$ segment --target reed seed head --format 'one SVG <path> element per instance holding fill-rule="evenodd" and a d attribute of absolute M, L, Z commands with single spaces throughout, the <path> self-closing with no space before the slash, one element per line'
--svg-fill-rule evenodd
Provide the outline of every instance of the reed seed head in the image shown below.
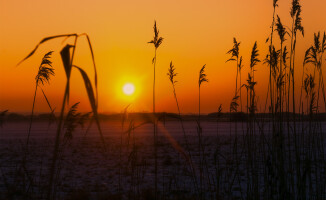
<path fill-rule="evenodd" d="M 37 85 L 42 84 L 43 86 L 45 82 L 49 83 L 51 76 L 55 76 L 54 69 L 52 66 L 52 62 L 49 60 L 51 57 L 51 53 L 52 55 L 53 51 L 49 51 L 51 52 L 46 53 L 43 58 L 37 74 L 35 78 Z"/>
<path fill-rule="evenodd" d="M 199 75 L 199 88 L 203 82 L 208 82 L 207 75 L 206 76 L 205 71 L 206 63 L 201 69 Z"/>
<path fill-rule="evenodd" d="M 170 67 L 169 67 L 167 75 L 169 76 L 169 79 L 172 84 L 173 84 L 174 86 L 177 81 L 173 78 L 177 76 L 177 73 L 175 72 L 175 68 L 171 60 L 170 65 Z"/>
<path fill-rule="evenodd" d="M 154 46 L 156 50 L 159 46 L 160 46 L 163 41 L 164 38 L 160 37 L 159 36 L 159 31 L 156 24 L 156 21 L 154 21 L 154 27 L 153 25 L 154 32 L 154 36 L 153 40 L 152 40 L 149 42 L 147 43 L 152 43 Z"/>

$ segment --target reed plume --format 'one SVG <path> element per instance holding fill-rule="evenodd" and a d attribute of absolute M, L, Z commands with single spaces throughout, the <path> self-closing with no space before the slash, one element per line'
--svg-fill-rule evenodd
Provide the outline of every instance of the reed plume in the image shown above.
<path fill-rule="evenodd" d="M 255 70 L 254 67 L 261 61 L 258 58 L 259 55 L 258 52 L 257 42 L 255 42 L 253 47 L 252 49 L 250 63 L 250 68 L 252 72 L 252 75 L 254 81 L 254 74 Z"/>
<path fill-rule="evenodd" d="M 65 119 L 63 126 L 65 129 L 64 140 L 65 138 L 67 142 L 73 138 L 73 133 L 78 126 L 84 127 L 84 125 L 86 121 L 89 117 L 91 113 L 90 112 L 83 114 L 82 114 L 79 112 L 77 112 L 77 109 L 80 102 L 76 102 L 78 103 L 73 104 L 69 110 Z"/>
<path fill-rule="evenodd" d="M 205 71 L 206 63 L 201 69 L 199 73 L 198 86 L 199 84 L 199 124 L 200 122 L 200 92 L 201 84 L 205 82 L 208 82 L 207 75 L 206 76 Z"/>
<path fill-rule="evenodd" d="M 233 38 L 233 48 L 228 51 L 227 54 L 231 54 L 231 58 L 226 61 L 227 62 L 232 61 L 236 61 L 236 71 L 237 69 L 236 76 L 236 80 L 235 95 L 235 97 L 237 93 L 238 81 L 237 83 L 238 79 L 239 67 L 241 67 L 241 63 L 240 61 L 240 66 L 239 63 L 239 52 L 240 42 L 237 42 L 236 38 Z M 240 60 L 241 61 L 242 61 L 242 56 Z"/>
<path fill-rule="evenodd" d="M 175 68 L 171 60 L 170 65 L 170 67 L 169 67 L 167 75 L 168 75 L 170 81 L 174 88 L 176 82 L 178 82 L 173 78 L 177 76 L 177 73 L 175 72 Z"/>
<path fill-rule="evenodd" d="M 306 93 L 306 97 L 308 98 L 309 107 L 309 111 L 308 111 L 311 116 L 317 109 L 317 105 L 316 107 L 315 102 L 316 98 L 314 90 L 315 86 L 314 77 L 310 74 L 305 76 L 307 77 L 305 78 L 303 87 Z"/>
<path fill-rule="evenodd" d="M 203 82 L 208 82 L 207 75 L 206 76 L 205 71 L 206 63 L 201 69 L 199 73 L 199 79 L 198 84 L 199 82 L 199 88 Z"/>

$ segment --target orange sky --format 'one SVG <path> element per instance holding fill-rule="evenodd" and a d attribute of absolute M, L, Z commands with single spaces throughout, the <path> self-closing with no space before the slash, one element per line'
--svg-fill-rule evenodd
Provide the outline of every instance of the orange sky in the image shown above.
<path fill-rule="evenodd" d="M 127 0 L 112 1 L 102 0 L 59 0 L 55 1 L 39 0 L 24 1 L 12 0 L 0 0 L 0 110 L 8 109 L 14 112 L 27 112 L 31 110 L 35 85 L 34 79 L 43 54 L 50 50 L 55 50 L 52 60 L 57 74 L 44 88 L 52 105 L 59 111 L 61 104 L 66 80 L 59 53 L 64 45 L 61 39 L 52 41 L 42 46 L 33 57 L 16 68 L 16 64 L 29 53 L 42 38 L 52 35 L 70 33 L 87 33 L 91 38 L 98 68 L 99 84 L 99 112 L 119 112 L 131 102 L 130 111 L 152 111 L 152 91 L 153 69 L 151 62 L 154 52 L 153 46 L 146 43 L 153 38 L 153 23 L 156 18 L 161 36 L 165 38 L 158 50 L 157 67 L 157 111 L 177 112 L 170 83 L 166 74 L 171 59 L 178 72 L 176 89 L 182 113 L 195 113 L 198 109 L 198 72 L 205 63 L 209 82 L 202 85 L 202 112 L 207 113 L 217 111 L 219 104 L 223 104 L 223 111 L 228 111 L 231 100 L 234 94 L 236 69 L 233 63 L 224 63 L 230 56 L 225 54 L 232 46 L 232 38 L 236 37 L 241 42 L 240 53 L 244 58 L 243 82 L 247 77 L 247 70 L 252 46 L 257 39 L 261 61 L 265 58 L 268 46 L 265 41 L 269 34 L 272 17 L 272 0 L 207 0 L 203 1 L 185 0 L 167 0 L 161 1 L 139 0 L 135 1 Z M 302 8 L 302 23 L 305 29 L 305 37 L 298 35 L 297 50 L 297 83 L 301 82 L 302 65 L 304 52 L 313 41 L 313 33 L 326 30 L 326 0 L 301 0 Z M 77 71 L 72 71 L 71 104 L 80 100 L 82 111 L 90 110 L 81 78 Z M 265 102 L 269 71 L 266 65 L 259 64 L 256 69 L 257 93 L 259 97 L 259 106 Z M 93 74 L 90 56 L 85 40 L 80 41 L 76 54 L 75 63 L 85 69 L 92 78 Z M 277 10 L 284 24 L 290 25 L 290 0 L 280 0 Z M 136 95 L 132 98 L 126 98 L 121 93 L 121 88 L 124 82 L 134 82 L 136 86 Z M 45 101 L 38 92 L 36 111 L 41 112 L 48 111 Z M 297 84 L 297 93 L 299 97 L 300 84 Z"/>

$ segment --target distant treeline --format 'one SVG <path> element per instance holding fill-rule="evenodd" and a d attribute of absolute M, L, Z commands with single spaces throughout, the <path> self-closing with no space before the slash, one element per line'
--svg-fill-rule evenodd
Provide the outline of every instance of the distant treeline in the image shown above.
<path fill-rule="evenodd" d="M 208 121 L 246 121 L 250 114 L 245 113 L 243 112 L 221 113 L 213 112 L 215 113 L 203 114 L 200 116 L 201 120 Z M 16 113 L 9 113 L 4 117 L 3 122 L 10 121 L 29 121 L 32 116 L 24 114 Z M 151 121 L 152 119 L 153 113 L 128 113 L 127 120 L 142 121 Z M 317 113 L 312 116 L 305 114 L 296 114 L 296 118 L 304 121 L 308 121 L 311 117 L 317 121 L 326 121 L 326 113 Z M 162 112 L 160 113 L 156 113 L 157 118 L 161 121 L 176 121 L 180 120 L 179 114 L 174 113 L 170 113 Z M 102 121 L 114 120 L 121 121 L 125 117 L 123 113 L 118 113 L 114 114 L 99 114 L 99 119 Z M 52 120 L 51 121 L 55 122 L 55 118 L 58 118 L 58 115 L 53 116 L 52 114 L 39 114 L 34 116 L 34 121 L 47 121 Z M 274 118 L 271 113 L 256 113 L 255 116 L 256 119 L 260 119 L 266 121 L 270 121 Z M 181 116 L 183 121 L 194 121 L 198 120 L 198 114 L 182 114 Z M 293 117 L 293 112 L 289 115 L 291 122 Z"/>

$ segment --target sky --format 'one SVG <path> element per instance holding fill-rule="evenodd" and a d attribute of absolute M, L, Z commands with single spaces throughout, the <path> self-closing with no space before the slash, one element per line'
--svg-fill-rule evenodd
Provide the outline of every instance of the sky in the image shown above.
<path fill-rule="evenodd" d="M 260 60 L 264 60 L 269 46 L 264 42 L 271 32 L 272 15 L 273 11 L 272 0 L 207 0 L 203 1 L 187 0 L 166 0 L 162 1 L 146 0 L 133 1 L 129 0 L 59 0 L 55 1 L 41 0 L 0 0 L 0 110 L 8 110 L 12 112 L 31 112 L 35 85 L 35 76 L 44 54 L 51 50 L 55 51 L 51 58 L 56 73 L 49 83 L 42 87 L 55 110 L 60 111 L 66 79 L 59 52 L 67 43 L 72 44 L 73 40 L 56 39 L 41 46 L 33 56 L 18 66 L 17 65 L 35 46 L 44 37 L 61 34 L 74 33 L 87 33 L 90 37 L 95 55 L 98 75 L 99 112 L 110 113 L 120 113 L 128 104 L 130 112 L 152 112 L 153 69 L 152 60 L 154 53 L 154 46 L 148 43 L 153 37 L 153 25 L 155 19 L 161 35 L 165 39 L 157 51 L 156 80 L 156 111 L 173 112 L 177 111 L 172 89 L 167 73 L 170 62 L 176 67 L 177 77 L 176 91 L 182 113 L 196 113 L 198 109 L 198 78 L 200 68 L 205 64 L 208 81 L 201 86 L 201 111 L 205 113 L 216 112 L 221 103 L 224 112 L 229 111 L 229 106 L 234 94 L 236 75 L 235 63 L 225 61 L 231 57 L 225 53 L 233 46 L 233 37 L 241 41 L 240 52 L 244 59 L 244 68 L 242 72 L 242 81 L 246 81 L 249 65 L 251 48 L 257 40 Z M 299 96 L 304 52 L 312 44 L 314 32 L 326 31 L 326 18 L 324 12 L 326 8 L 326 0 L 301 0 L 303 24 L 305 31 L 304 37 L 298 35 L 296 59 L 296 96 Z M 89 111 L 90 107 L 82 80 L 78 71 L 72 70 L 70 104 L 80 102 L 80 111 Z M 256 67 L 255 79 L 257 83 L 258 108 L 262 111 L 266 99 L 269 71 L 268 66 L 261 63 Z M 93 81 L 94 74 L 89 49 L 85 38 L 79 38 L 74 64 L 82 67 Z M 290 0 L 280 0 L 276 11 L 285 25 L 290 26 Z M 35 112 L 49 112 L 48 107 L 42 93 L 38 91 L 36 101 Z M 124 83 L 134 83 L 136 92 L 130 96 L 123 94 L 122 90 Z M 275 37 L 275 43 L 279 49 L 279 39 Z"/>

